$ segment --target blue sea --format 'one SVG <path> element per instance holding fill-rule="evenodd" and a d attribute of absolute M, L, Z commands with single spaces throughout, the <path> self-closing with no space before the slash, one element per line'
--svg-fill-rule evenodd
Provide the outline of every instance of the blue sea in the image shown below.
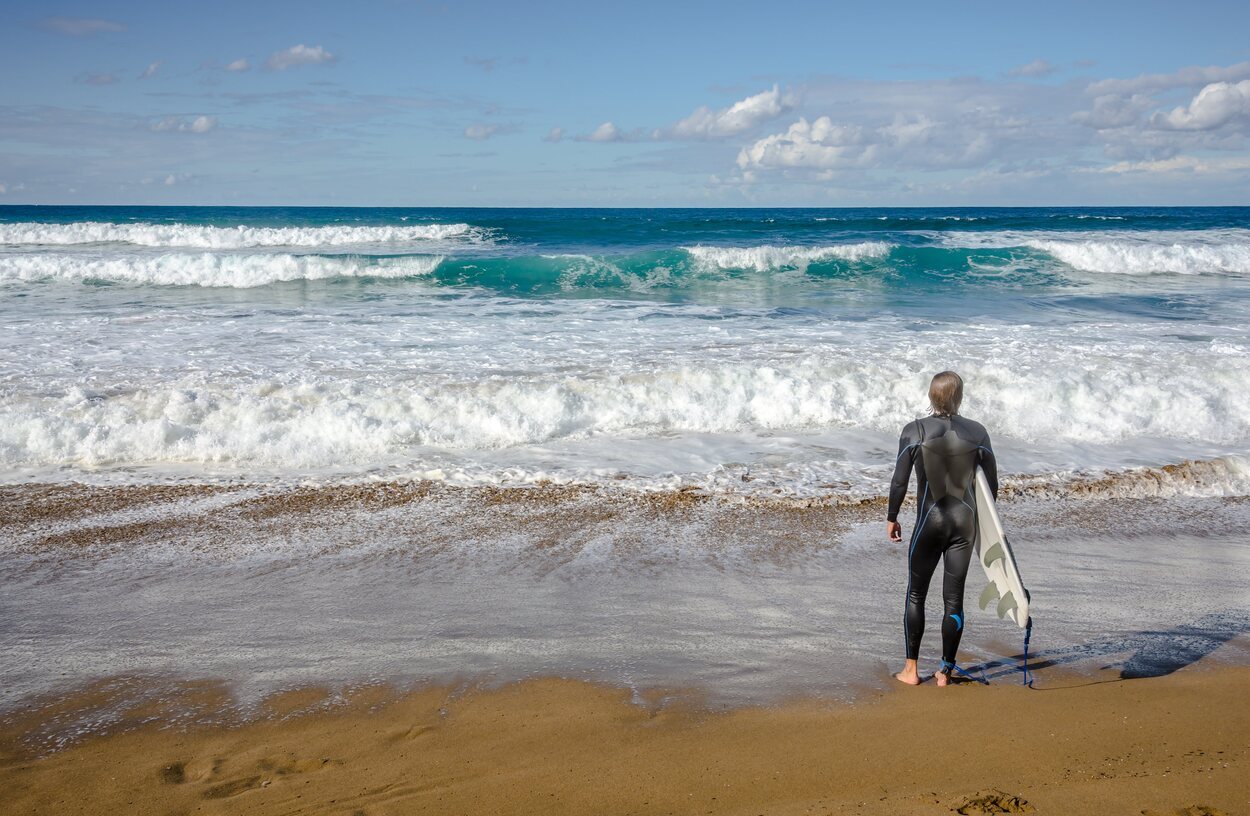
<path fill-rule="evenodd" d="M 1034 650 L 1046 664 L 1095 674 L 1110 664 L 1165 672 L 1208 655 L 1245 663 L 1250 445 L 1250 208 L 654 210 L 0 207 L 0 713 L 40 695 L 96 683 L 103 703 L 57 721 L 54 742 L 98 731 L 167 696 L 181 679 L 226 681 L 243 702 L 291 687 L 500 681 L 538 675 L 582 677 L 634 688 L 700 688 L 716 701 L 766 701 L 789 694 L 852 697 L 899 667 L 907 549 L 885 542 L 882 502 L 903 424 L 925 413 L 929 377 L 949 367 L 966 378 L 964 413 L 988 426 L 1003 476 L 1002 514 L 1033 602 Z M 1018 682 L 1019 631 L 990 612 L 970 611 L 960 659 L 987 668 L 995 682 Z M 935 665 L 937 615 L 921 656 Z M 971 576 L 969 610 L 982 584 Z"/>
<path fill-rule="evenodd" d="M 294 480 L 431 479 L 458 483 L 607 482 L 624 488 L 879 495 L 899 427 L 926 410 L 925 385 L 933 372 L 954 368 L 968 382 L 965 412 L 988 425 L 1009 474 L 1058 480 L 1201 460 L 1218 462 L 1231 485 L 1244 483 L 1250 430 L 1250 208 L 838 209 L 401 209 L 158 207 L 3 207 L 0 214 L 0 473 L 6 481 Z"/>

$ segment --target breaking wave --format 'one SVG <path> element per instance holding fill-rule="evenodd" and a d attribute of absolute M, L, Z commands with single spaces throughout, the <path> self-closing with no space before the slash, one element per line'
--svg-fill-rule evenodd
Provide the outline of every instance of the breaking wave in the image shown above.
<path fill-rule="evenodd" d="M 677 433 L 732 434 L 801 430 L 879 434 L 890 440 L 914 416 L 917 385 L 910 356 L 871 361 L 854 355 L 842 360 L 814 357 L 785 364 L 691 364 L 602 376 L 541 375 L 467 382 L 394 373 L 330 376 L 307 373 L 296 380 L 183 375 L 161 382 L 97 390 L 75 385 L 60 393 L 11 393 L 0 398 L 0 464 L 8 466 L 97 466 L 172 463 L 228 463 L 299 468 L 348 466 L 415 456 L 420 447 L 485 451 L 574 440 L 654 437 Z M 973 413 L 997 434 L 1024 442 L 1079 450 L 1085 446 L 1134 444 L 1134 440 L 1170 440 L 1169 445 L 1241 446 L 1250 437 L 1249 362 L 1225 356 L 1216 376 L 1210 358 L 1175 363 L 1153 370 L 1088 359 L 1080 372 L 1068 369 L 1073 357 L 1059 349 L 1044 366 L 1066 371 L 1049 390 L 1039 390 L 1031 362 L 1016 368 L 998 362 L 965 366 L 965 374 L 976 379 L 980 396 Z"/>
<path fill-rule="evenodd" d="M 1142 276 L 1163 274 L 1186 275 L 1250 275 L 1250 230 L 1229 229 L 1199 232 L 1173 231 L 1048 233 L 1044 232 L 1009 232 L 952 234 L 941 237 L 946 246 L 971 249 L 1023 247 L 1043 252 L 1069 267 L 1080 272 Z"/>
<path fill-rule="evenodd" d="M 893 248 L 892 244 L 874 241 L 849 244 L 811 247 L 801 246 L 771 246 L 731 247 L 697 246 L 682 248 L 697 262 L 707 267 L 723 270 L 745 270 L 764 272 L 791 269 L 803 270 L 813 263 L 844 261 L 851 263 L 887 257 Z"/>
<path fill-rule="evenodd" d="M 442 262 L 444 257 L 415 255 L 373 259 L 339 256 L 276 254 L 219 254 L 205 253 L 176 253 L 146 256 L 87 258 L 53 254 L 0 255 L 0 282 L 27 282 L 44 280 L 91 281 L 154 285 L 247 288 L 288 281 L 359 277 L 378 278 L 428 277 Z"/>
<path fill-rule="evenodd" d="M 227 227 L 186 224 L 84 222 L 64 224 L 24 222 L 0 224 L 0 244 L 27 246 L 56 246 L 110 243 L 152 247 L 179 247 L 213 249 L 242 249 L 262 247 L 335 247 L 360 245 L 405 244 L 450 240 L 481 242 L 489 240 L 488 232 L 464 223 L 381 226 L 260 227 L 243 225 Z"/>

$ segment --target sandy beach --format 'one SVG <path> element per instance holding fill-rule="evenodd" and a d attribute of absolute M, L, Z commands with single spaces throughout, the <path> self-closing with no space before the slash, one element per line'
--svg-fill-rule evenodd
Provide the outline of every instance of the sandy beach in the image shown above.
<path fill-rule="evenodd" d="M 24 486 L 5 487 L 5 689 L 0 725 L 5 811 L 17 814 L 882 813 L 1237 814 L 1250 804 L 1247 776 L 1250 677 L 1244 589 L 1229 579 L 1244 566 L 1244 543 L 1215 548 L 1208 532 L 1241 523 L 1244 499 L 1166 499 L 1168 479 L 1202 480 L 1201 465 L 1069 489 L 1065 499 L 1016 479 L 1004 492 L 1003 505 L 1029 544 L 1024 565 L 1046 553 L 1049 569 L 1035 584 L 1039 621 L 1032 654 L 1035 689 L 1021 687 L 1019 631 L 976 611 L 963 648 L 967 666 L 993 683 L 903 688 L 889 678 L 898 662 L 894 614 L 904 578 L 900 551 L 880 544 L 880 502 L 732 500 L 693 492 L 631 494 L 580 487 L 466 490 L 421 483 L 283 489 L 251 485 Z M 1120 581 L 1105 574 L 1108 557 L 1135 565 Z M 1161 485 L 1153 498 L 1130 498 L 1152 480 Z M 1115 535 L 1088 537 L 1098 523 L 1110 523 Z M 931 634 L 921 668 L 933 671 Z"/>
<path fill-rule="evenodd" d="M 23 731 L 68 708 L 100 706 L 108 694 L 98 689 L 26 711 L 0 734 L 0 778 L 8 814 L 273 814 L 650 814 L 977 814 L 1006 813 L 1207 816 L 1242 813 L 1250 806 L 1249 672 L 1246 668 L 1194 668 L 1161 678 L 1127 681 L 1111 673 L 1082 678 L 1042 672 L 1035 690 L 1013 685 L 900 688 L 869 692 L 854 706 L 795 700 L 771 706 L 708 712 L 691 693 L 651 693 L 637 700 L 623 689 L 549 678 L 487 690 L 464 684 L 396 695 L 384 688 L 365 688 L 330 701 L 325 693 L 309 689 L 268 698 L 252 722 L 163 728 L 161 709 L 133 710 L 123 732 L 92 737 L 59 752 L 36 759 L 23 744 Z M 168 706 L 213 711 L 223 690 L 210 685 L 189 685 Z M 991 714 L 1004 725 L 989 727 Z"/>

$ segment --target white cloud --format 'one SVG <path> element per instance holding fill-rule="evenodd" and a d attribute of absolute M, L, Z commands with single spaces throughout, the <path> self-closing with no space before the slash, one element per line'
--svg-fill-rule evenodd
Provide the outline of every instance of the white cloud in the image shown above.
<path fill-rule="evenodd" d="M 1217 82 L 1204 86 L 1187 106 L 1176 107 L 1168 113 L 1158 112 L 1151 117 L 1151 124 L 1160 129 L 1201 131 L 1214 130 L 1234 121 L 1244 119 L 1250 121 L 1250 80 L 1243 80 L 1237 83 Z"/>
<path fill-rule="evenodd" d="M 586 137 L 586 140 L 594 142 L 614 142 L 622 140 L 622 134 L 615 124 L 610 121 L 601 124 Z"/>
<path fill-rule="evenodd" d="M 1009 71 L 1010 76 L 1029 77 L 1043 77 L 1054 73 L 1057 69 L 1057 67 L 1045 59 L 1037 58 L 1028 63 L 1015 67 Z"/>
<path fill-rule="evenodd" d="M 784 132 L 765 137 L 738 152 L 737 164 L 741 169 L 756 168 L 764 169 L 805 168 L 825 169 L 854 164 L 860 151 L 856 149 L 866 141 L 862 129 L 857 127 L 835 125 L 828 116 L 821 116 L 812 123 L 802 117 Z"/>
<path fill-rule="evenodd" d="M 1096 172 L 1116 174 L 1148 173 L 1155 174 L 1186 173 L 1201 174 L 1218 174 L 1250 170 L 1250 157 L 1229 157 L 1201 158 L 1185 155 L 1179 155 L 1170 158 L 1150 161 L 1130 162 L 1122 162 L 1099 168 Z"/>
<path fill-rule="evenodd" d="M 563 140 L 564 136 L 564 130 L 560 127 L 553 127 L 543 138 L 543 140 L 548 142 L 557 143 Z"/>
<path fill-rule="evenodd" d="M 764 137 L 741 149 L 736 163 L 741 170 L 762 171 L 794 170 L 825 171 L 825 179 L 830 171 L 873 168 L 881 166 L 908 167 L 932 170 L 980 166 L 993 159 L 997 147 L 1019 137 L 1028 127 L 1028 122 L 993 111 L 983 111 L 952 122 L 937 120 L 924 113 L 898 114 L 887 124 L 877 126 L 835 123 L 828 115 L 811 121 L 802 117 L 784 132 Z"/>
<path fill-rule="evenodd" d="M 153 77 L 157 74 L 163 63 L 161 60 L 157 60 L 157 61 L 150 63 L 138 77 L 140 79 L 145 79 Z"/>
<path fill-rule="evenodd" d="M 226 71 L 235 72 L 243 72 L 249 70 L 250 65 L 246 58 L 238 58 L 226 64 L 224 67 Z"/>
<path fill-rule="evenodd" d="M 465 56 L 464 59 L 465 64 L 475 67 L 487 72 L 493 71 L 497 66 L 498 62 L 498 58 L 476 57 Z"/>
<path fill-rule="evenodd" d="M 81 36 L 105 32 L 119 32 L 125 30 L 125 26 L 120 23 L 108 20 L 95 18 L 84 18 L 57 16 L 51 16 L 38 21 L 41 28 L 58 33 L 71 36 Z"/>
<path fill-rule="evenodd" d="M 7 185 L 3 183 L 0 183 L 0 195 L 6 194 L 8 190 Z"/>
<path fill-rule="evenodd" d="M 643 137 L 643 132 L 641 128 L 630 131 L 623 131 L 610 121 L 606 121 L 594 129 L 591 133 L 574 137 L 575 141 L 583 141 L 605 143 L 633 141 L 640 141 Z"/>
<path fill-rule="evenodd" d="M 1186 87 L 1197 87 L 1216 82 L 1233 82 L 1250 77 L 1250 62 L 1242 62 L 1229 66 L 1187 67 L 1171 73 L 1142 75 L 1129 79 L 1107 79 L 1095 82 L 1089 85 L 1086 90 L 1090 95 L 1118 94 L 1125 95 L 1154 92 Z"/>
<path fill-rule="evenodd" d="M 793 108 L 794 100 L 780 92 L 775 84 L 772 89 L 745 98 L 728 107 L 716 110 L 703 106 L 665 131 L 660 131 L 655 134 L 659 139 L 665 136 L 678 139 L 715 139 L 740 134 Z"/>
<path fill-rule="evenodd" d="M 486 140 L 500 132 L 500 126 L 496 124 L 472 124 L 465 128 L 464 133 L 464 137 L 474 140 Z"/>
<path fill-rule="evenodd" d="M 280 71 L 299 66 L 331 63 L 337 60 L 337 56 L 324 49 L 321 45 L 309 46 L 302 44 L 298 44 L 286 49 L 273 53 L 268 59 L 266 64 L 269 69 Z"/>
<path fill-rule="evenodd" d="M 217 121 L 215 117 L 202 115 L 189 120 L 179 116 L 172 116 L 164 117 L 151 124 L 149 129 L 158 132 L 188 132 L 200 134 L 211 131 L 216 127 Z"/>

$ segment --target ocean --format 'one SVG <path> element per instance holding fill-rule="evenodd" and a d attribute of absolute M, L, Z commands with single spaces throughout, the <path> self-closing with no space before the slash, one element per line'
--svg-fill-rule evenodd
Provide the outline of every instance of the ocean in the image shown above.
<path fill-rule="evenodd" d="M 464 687 L 534 676 L 579 677 L 635 689 L 697 689 L 708 702 L 767 702 L 791 694 L 846 699 L 886 684 L 901 662 L 906 548 L 885 542 L 883 501 L 902 426 L 925 413 L 929 377 L 954 368 L 967 382 L 963 412 L 989 428 L 1002 473 L 1001 511 L 1032 598 L 1035 655 L 1055 670 L 1166 672 L 1210 654 L 1247 662 L 1250 479 L 1250 208 L 844 209 L 444 209 L 0 207 L 0 627 L 0 713 L 83 687 L 112 702 L 48 722 L 50 747 L 111 726 L 184 681 L 223 681 L 244 707 L 279 689 L 438 682 Z M 1018 682 L 1019 630 L 974 607 L 981 585 L 971 576 L 962 660 L 1000 682 Z M 938 615 L 932 612 L 921 664 L 935 667 Z"/>
<path fill-rule="evenodd" d="M 1186 490 L 1242 490 L 1249 475 L 1250 208 L 844 209 L 697 210 L 3 207 L 0 212 L 0 477 L 6 481 L 264 480 L 294 482 L 425 478 L 458 484 L 610 483 L 620 488 L 879 496 L 903 425 L 926 410 L 926 380 L 942 368 L 960 371 L 968 385 L 964 412 L 989 427 L 1006 473 L 1058 481 L 1206 459 L 1224 474 Z"/>

